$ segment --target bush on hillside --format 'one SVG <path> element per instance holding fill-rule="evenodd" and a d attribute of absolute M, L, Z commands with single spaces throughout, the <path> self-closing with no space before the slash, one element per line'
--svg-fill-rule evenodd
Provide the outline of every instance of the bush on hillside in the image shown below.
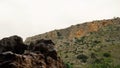
<path fill-rule="evenodd" d="M 104 53 L 103 56 L 106 57 L 111 57 L 111 54 L 109 53 Z"/>
<path fill-rule="evenodd" d="M 65 61 L 65 67 L 68 68 L 73 68 L 73 65 L 69 63 L 67 63 Z"/>
<path fill-rule="evenodd" d="M 97 59 L 97 61 L 96 61 L 92 64 L 91 64 L 89 68 L 120 68 L 120 65 L 115 65 L 113 64 L 113 60 L 109 58 L 103 58 L 101 59 Z M 99 62 L 98 63 L 98 61 L 99 61 Z"/>
<path fill-rule="evenodd" d="M 81 54 L 77 56 L 77 59 L 80 59 L 82 63 L 83 61 L 84 63 L 87 62 L 88 57 L 86 55 L 82 54 Z"/>

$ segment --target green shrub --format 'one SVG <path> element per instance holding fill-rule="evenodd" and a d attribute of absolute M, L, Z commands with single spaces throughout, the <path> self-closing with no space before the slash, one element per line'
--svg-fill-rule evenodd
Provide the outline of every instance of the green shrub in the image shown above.
<path fill-rule="evenodd" d="M 116 66 L 112 64 L 103 63 L 101 64 L 94 64 L 90 67 L 88 68 L 120 68 L 120 65 L 116 65 Z"/>
<path fill-rule="evenodd" d="M 73 65 L 69 63 L 65 63 L 65 67 L 68 68 L 73 68 Z"/>
<path fill-rule="evenodd" d="M 106 57 L 111 57 L 111 54 L 109 53 L 104 53 L 103 56 Z"/>
<path fill-rule="evenodd" d="M 57 32 L 57 36 L 61 36 L 63 35 L 59 32 Z"/>
<path fill-rule="evenodd" d="M 91 53 L 91 58 L 96 59 L 96 55 L 97 56 L 95 53 Z"/>
<path fill-rule="evenodd" d="M 120 68 L 120 65 L 116 65 L 116 66 L 113 67 L 115 68 Z"/>
<path fill-rule="evenodd" d="M 87 62 L 88 57 L 86 55 L 82 54 L 81 54 L 77 56 L 77 59 L 80 59 L 82 63 L 83 61 L 84 63 Z"/>
<path fill-rule="evenodd" d="M 75 43 L 83 45 L 84 43 L 85 45 L 85 37 L 81 37 L 79 38 L 75 38 L 76 42 L 75 40 Z"/>
<path fill-rule="evenodd" d="M 94 59 L 96 60 L 92 63 L 101 63 L 103 59 Z"/>
<path fill-rule="evenodd" d="M 104 58 L 104 60 L 102 57 L 101 61 L 99 58 L 99 62 L 95 62 L 92 64 L 91 64 L 89 68 L 118 68 L 120 66 L 114 66 L 113 62 L 112 64 L 112 59 L 108 58 Z"/>

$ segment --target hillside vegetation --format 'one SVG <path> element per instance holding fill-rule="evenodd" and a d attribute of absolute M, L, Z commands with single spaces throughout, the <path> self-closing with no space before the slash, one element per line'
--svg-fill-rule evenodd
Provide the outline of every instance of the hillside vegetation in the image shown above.
<path fill-rule="evenodd" d="M 113 18 L 115 19 L 102 20 L 98 20 L 90 22 L 86 22 L 82 24 L 72 25 L 72 26 L 65 29 L 57 30 L 52 31 L 44 33 L 45 34 L 41 34 L 31 37 L 27 38 L 25 42 L 26 44 L 30 44 L 31 42 L 35 42 L 36 40 L 43 39 L 52 39 L 56 45 L 56 47 L 60 57 L 62 58 L 64 62 L 72 66 L 70 67 L 77 68 L 120 68 L 120 34 L 120 18 Z"/>

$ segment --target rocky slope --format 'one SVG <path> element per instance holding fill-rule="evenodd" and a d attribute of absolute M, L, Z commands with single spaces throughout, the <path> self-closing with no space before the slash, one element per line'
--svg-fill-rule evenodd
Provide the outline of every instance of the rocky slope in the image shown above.
<path fill-rule="evenodd" d="M 37 40 L 42 39 L 40 38 L 47 39 L 52 39 L 52 41 L 57 45 L 55 46 L 58 50 L 58 53 L 64 61 L 65 62 L 69 63 L 69 64 L 73 65 L 74 68 L 102 68 L 102 66 L 100 67 L 91 67 L 99 65 L 98 66 L 102 65 L 104 66 L 109 66 L 109 68 L 113 68 L 117 66 L 120 67 L 119 64 L 120 66 L 120 54 L 119 56 L 120 49 L 119 51 L 120 45 L 120 18 L 113 18 L 115 19 L 102 20 L 98 20 L 90 22 L 88 22 L 81 24 L 74 25 L 65 29 L 51 31 L 43 34 L 36 35 L 32 37 L 27 38 L 25 42 L 26 44 L 30 44 L 31 42 L 35 42 Z M 107 57 L 106 55 L 107 53 Z M 106 63 L 107 61 L 107 65 Z M 106 68 L 108 67 L 104 67 Z"/>
<path fill-rule="evenodd" d="M 1 40 L 0 41 L 0 68 L 65 68 L 65 66 L 62 60 L 58 56 L 54 47 L 56 45 L 50 40 L 45 40 L 43 39 L 35 41 L 37 42 L 32 43 L 29 45 L 25 45 L 22 40 L 23 39 L 18 36 L 10 36 L 12 37 L 4 38 Z"/>
<path fill-rule="evenodd" d="M 73 40 L 75 38 L 81 37 L 87 35 L 88 33 L 97 31 L 101 28 L 114 23 L 119 22 L 119 18 L 115 18 L 115 19 L 101 20 L 89 22 L 86 22 L 82 24 L 72 25 L 72 26 L 65 29 L 50 31 L 51 32 L 47 32 L 43 34 L 36 35 L 32 37 L 28 37 L 25 41 L 25 43 L 29 44 L 31 42 L 42 38 L 47 39 L 52 39 L 53 41 L 58 43 L 58 40 L 62 39 L 63 41 L 68 40 Z M 57 41 L 54 40 L 58 39 L 57 40 Z"/>

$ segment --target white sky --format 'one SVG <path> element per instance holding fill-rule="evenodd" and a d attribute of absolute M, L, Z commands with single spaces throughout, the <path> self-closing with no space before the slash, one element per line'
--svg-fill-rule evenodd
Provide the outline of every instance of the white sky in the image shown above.
<path fill-rule="evenodd" d="M 85 22 L 94 20 L 105 19 L 116 17 L 120 17 L 120 0 L 0 0 L 0 39 L 4 37 L 14 35 L 18 35 L 24 38 L 38 34 L 44 33 L 55 29 L 65 28 L 71 25 L 75 25 L 76 24 Z"/>

